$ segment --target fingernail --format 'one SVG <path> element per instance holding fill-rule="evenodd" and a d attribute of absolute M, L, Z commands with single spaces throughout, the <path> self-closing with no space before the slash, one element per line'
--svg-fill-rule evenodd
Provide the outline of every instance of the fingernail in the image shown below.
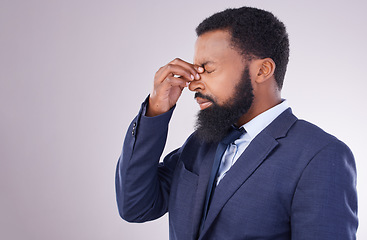
<path fill-rule="evenodd" d="M 199 67 L 198 70 L 198 71 L 203 72 L 204 71 L 203 67 Z"/>
<path fill-rule="evenodd" d="M 195 79 L 193 75 L 191 75 L 191 80 L 194 80 Z"/>
<path fill-rule="evenodd" d="M 200 79 L 200 77 L 198 73 L 196 75 L 196 79 Z"/>
<path fill-rule="evenodd" d="M 190 83 L 191 82 L 186 82 L 186 87 L 189 87 Z"/>

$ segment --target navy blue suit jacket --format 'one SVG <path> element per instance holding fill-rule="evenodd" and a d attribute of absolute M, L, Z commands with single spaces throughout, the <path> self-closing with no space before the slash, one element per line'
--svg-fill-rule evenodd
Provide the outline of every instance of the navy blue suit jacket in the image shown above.
<path fill-rule="evenodd" d="M 216 144 L 206 144 L 198 141 L 194 132 L 180 148 L 167 155 L 162 163 L 158 163 L 165 145 L 169 122 L 173 109 L 167 113 L 151 118 L 143 116 L 141 110 L 128 129 L 116 173 L 116 189 L 118 206 L 121 217 L 130 222 L 143 222 L 159 218 L 167 212 L 169 213 L 169 231 L 170 239 L 186 240 L 197 239 L 238 239 L 299 240 L 303 239 L 342 240 L 354 239 L 358 225 L 357 212 L 356 173 L 354 158 L 349 148 L 339 140 L 306 121 L 298 120 L 288 108 L 256 137 L 220 182 L 214 194 L 203 230 L 199 234 L 199 228 L 207 186 L 216 148 Z"/>

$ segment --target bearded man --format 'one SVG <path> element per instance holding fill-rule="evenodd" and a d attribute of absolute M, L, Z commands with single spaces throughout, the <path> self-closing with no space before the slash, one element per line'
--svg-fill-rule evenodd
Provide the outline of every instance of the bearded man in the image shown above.
<path fill-rule="evenodd" d="M 198 36 L 195 48 L 194 63 L 189 63 L 177 58 L 158 70 L 155 76 L 153 89 L 128 129 L 116 173 L 116 189 L 118 206 L 121 217 L 130 222 L 143 222 L 159 218 L 169 212 L 169 239 L 267 239 L 271 240 L 308 239 L 354 239 L 358 225 L 355 162 L 350 149 L 341 141 L 312 124 L 296 118 L 289 107 L 287 100 L 280 98 L 289 55 L 289 41 L 285 26 L 272 13 L 254 8 L 242 7 L 217 13 L 203 21 L 196 30 Z M 195 131 L 180 148 L 167 155 L 161 163 L 159 161 L 165 145 L 169 121 L 182 91 L 186 87 L 195 93 L 195 98 L 200 107 Z"/>

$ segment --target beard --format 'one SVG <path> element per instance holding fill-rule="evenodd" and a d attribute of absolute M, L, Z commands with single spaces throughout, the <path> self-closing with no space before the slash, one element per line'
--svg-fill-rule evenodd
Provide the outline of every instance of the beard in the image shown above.
<path fill-rule="evenodd" d="M 229 99 L 224 105 L 218 105 L 212 97 L 204 95 L 199 92 L 195 93 L 195 98 L 198 97 L 209 100 L 213 103 L 210 107 L 200 111 L 197 115 L 197 119 L 195 127 L 197 137 L 202 141 L 208 143 L 217 143 L 227 135 L 232 125 L 238 122 L 241 116 L 248 112 L 248 111 L 252 105 L 254 96 L 248 67 L 246 65 L 239 83 L 235 87 L 235 92 L 233 97 Z"/>

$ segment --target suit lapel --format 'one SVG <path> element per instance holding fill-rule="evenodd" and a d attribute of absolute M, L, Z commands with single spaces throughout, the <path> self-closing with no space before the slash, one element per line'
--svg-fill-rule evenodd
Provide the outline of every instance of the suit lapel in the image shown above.
<path fill-rule="evenodd" d="M 256 170 L 276 147 L 278 143 L 277 139 L 285 136 L 289 129 L 295 122 L 297 119 L 292 113 L 290 109 L 287 109 L 256 137 L 252 141 L 245 151 L 227 173 L 225 177 L 221 181 L 216 188 L 209 210 L 207 218 L 202 232 L 201 237 L 205 235 L 210 226 L 226 203 L 241 186 Z M 205 188 L 200 190 L 205 191 Z"/>
<path fill-rule="evenodd" d="M 209 179 L 211 172 L 211 168 L 213 164 L 215 152 L 217 147 L 214 143 L 210 148 L 204 155 L 203 153 L 203 159 L 200 165 L 198 184 L 194 206 L 193 215 L 193 222 L 192 220 L 193 225 L 193 229 L 192 229 L 194 234 L 198 234 L 202 216 L 206 191 Z M 197 236 L 194 236 L 194 239 L 197 239 Z"/>

